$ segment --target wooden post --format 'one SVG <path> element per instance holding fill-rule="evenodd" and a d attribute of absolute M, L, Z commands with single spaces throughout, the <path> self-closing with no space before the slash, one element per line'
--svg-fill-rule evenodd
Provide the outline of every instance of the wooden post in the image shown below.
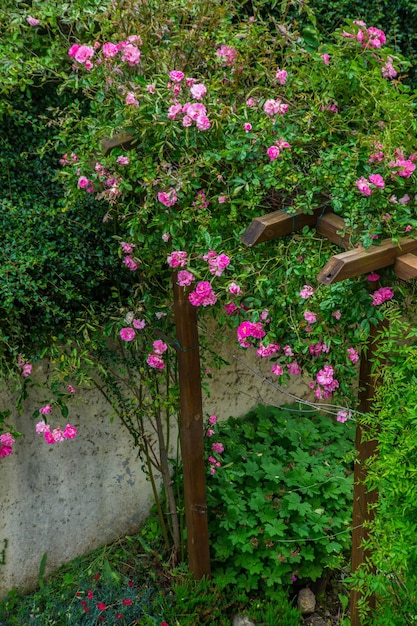
<path fill-rule="evenodd" d="M 364 481 L 366 477 L 366 463 L 376 452 L 377 440 L 363 440 L 363 432 L 359 423 L 356 428 L 356 447 L 357 455 L 354 468 L 354 476 L 352 550 L 352 572 L 354 572 L 363 564 L 370 563 L 371 553 L 363 548 L 363 543 L 368 537 L 367 524 L 374 518 L 373 505 L 377 502 L 378 496 L 377 490 L 367 491 Z M 377 336 L 387 322 L 381 322 L 376 326 L 372 326 L 370 338 L 366 354 L 362 354 L 360 367 L 359 384 L 361 389 L 359 393 L 359 405 L 358 410 L 363 413 L 369 412 L 372 408 L 372 402 L 375 392 L 377 382 L 376 377 L 372 373 L 372 360 L 377 348 Z M 358 607 L 358 601 L 361 595 L 356 589 L 352 588 L 350 598 L 351 626 L 360 626 L 360 621 Z M 368 597 L 369 611 L 375 611 L 375 595 Z"/>
<path fill-rule="evenodd" d="M 204 453 L 204 436 L 199 349 L 198 344 L 197 310 L 189 301 L 186 290 L 177 284 L 177 274 L 173 273 L 174 311 L 176 328 L 180 394 L 180 435 L 183 469 L 185 509 L 187 536 L 187 547 L 190 570 L 197 579 L 210 575 L 210 563 Z"/>

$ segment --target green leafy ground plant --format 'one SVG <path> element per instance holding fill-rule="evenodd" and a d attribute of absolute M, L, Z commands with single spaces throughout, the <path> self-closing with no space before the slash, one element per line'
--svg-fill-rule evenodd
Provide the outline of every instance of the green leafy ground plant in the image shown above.
<path fill-rule="evenodd" d="M 297 581 L 304 583 L 317 580 L 328 570 L 340 566 L 349 547 L 352 498 L 352 427 L 345 430 L 342 425 L 303 406 L 280 408 L 260 405 L 242 419 L 231 419 L 211 426 L 207 443 L 209 450 L 208 504 L 211 512 L 210 527 L 214 567 L 214 580 L 222 587 L 249 592 L 258 591 L 272 598 L 276 590 L 290 586 Z"/>

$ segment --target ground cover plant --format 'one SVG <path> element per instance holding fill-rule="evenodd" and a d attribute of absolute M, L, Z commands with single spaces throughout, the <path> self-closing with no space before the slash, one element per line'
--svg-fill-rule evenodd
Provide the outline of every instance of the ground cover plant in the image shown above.
<path fill-rule="evenodd" d="M 350 535 L 353 481 L 352 469 L 354 432 L 352 427 L 348 428 L 301 405 L 282 407 L 259 406 L 244 417 L 210 425 L 207 445 L 212 476 L 208 481 L 208 505 L 210 509 L 210 532 L 213 555 L 214 579 L 222 589 L 261 593 L 273 598 L 277 590 L 290 588 L 293 583 L 310 584 L 345 563 L 350 549 Z"/>
<path fill-rule="evenodd" d="M 174 1 L 167 16 L 166 2 L 137 2 L 79 3 L 36 2 L 7 7 L 2 25 L 2 120 L 15 131 L 2 144 L 2 160 L 8 173 L 1 196 L 3 228 L 11 233 L 3 254 L 1 344 L 2 372 L 14 371 L 21 397 L 29 392 L 32 363 L 43 357 L 50 357 L 55 367 L 41 407 L 35 409 L 40 444 L 53 445 L 82 433 L 82 424 L 67 424 L 70 400 L 81 384 L 93 384 L 106 396 L 138 447 L 152 481 L 154 471 L 163 471 L 168 508 L 158 508 L 167 546 L 172 540 L 177 559 L 181 553 L 181 534 L 167 456 L 169 423 L 177 414 L 176 339 L 172 331 L 172 273 L 200 314 L 202 350 L 214 340 L 204 317 L 235 328 L 238 345 L 270 363 L 270 379 L 278 386 L 305 376 L 318 404 L 341 422 L 363 418 L 355 412 L 357 363 L 373 326 L 385 318 L 389 300 L 404 314 L 413 312 L 412 292 L 387 269 L 325 288 L 316 284 L 317 273 L 337 249 L 310 229 L 252 249 L 242 246 L 240 236 L 255 216 L 279 208 L 291 214 L 332 209 L 352 231 L 351 245 L 368 247 L 416 235 L 415 186 L 416 137 L 415 96 L 402 80 L 411 63 L 400 56 L 381 28 L 360 19 L 346 20 L 333 35 L 319 38 L 313 13 L 305 3 L 294 3 L 295 22 L 285 2 L 277 3 L 274 16 L 264 12 L 265 2 L 243 3 Z M 1 414 L 0 457 L 11 455 L 16 437 L 11 409 Z M 48 163 L 48 179 L 57 176 L 46 200 L 30 181 Z M 33 167 L 21 194 L 18 175 L 23 163 Z M 19 128 L 37 140 L 20 144 Z M 160 437 L 158 445 L 149 435 L 148 419 Z M 34 228 L 37 242 L 28 241 L 27 233 Z M 38 106 L 50 98 L 46 113 Z M 9 164 L 15 152 L 19 163 Z"/>

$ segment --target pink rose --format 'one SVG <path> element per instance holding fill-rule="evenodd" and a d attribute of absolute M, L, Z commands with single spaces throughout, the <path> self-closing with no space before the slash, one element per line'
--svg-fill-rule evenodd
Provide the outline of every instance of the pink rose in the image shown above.
<path fill-rule="evenodd" d="M 170 80 L 171 80 L 176 83 L 177 83 L 181 82 L 184 78 L 184 73 L 180 71 L 176 70 L 172 70 L 169 74 Z"/>
<path fill-rule="evenodd" d="M 69 439 L 75 438 L 75 437 L 77 434 L 77 429 L 75 426 L 68 424 L 67 424 L 63 432 L 63 437 Z"/>
<path fill-rule="evenodd" d="M 119 334 L 122 340 L 128 342 L 132 341 L 135 338 L 136 334 L 134 329 L 129 327 L 126 327 L 121 329 Z"/>
<path fill-rule="evenodd" d="M 178 199 L 176 194 L 176 190 L 172 187 L 169 191 L 165 192 L 158 192 L 157 196 L 160 203 L 161 202 L 164 206 L 169 207 L 174 206 Z"/>
<path fill-rule="evenodd" d="M 206 95 L 207 91 L 207 89 L 204 84 L 200 83 L 196 83 L 198 84 L 193 84 L 190 88 L 191 95 L 192 95 L 194 99 L 200 100 Z"/>
<path fill-rule="evenodd" d="M 147 364 L 152 368 L 161 370 L 165 367 L 165 363 L 164 362 L 160 356 L 155 354 L 149 354 L 147 358 Z"/>

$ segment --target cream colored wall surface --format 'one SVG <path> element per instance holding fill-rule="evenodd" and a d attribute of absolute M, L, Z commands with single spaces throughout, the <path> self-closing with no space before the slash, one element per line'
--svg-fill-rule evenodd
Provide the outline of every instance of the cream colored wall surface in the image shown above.
<path fill-rule="evenodd" d="M 69 421 L 77 426 L 79 433 L 75 439 L 49 445 L 35 431 L 36 420 L 32 418 L 32 413 L 45 403 L 41 384 L 46 375 L 45 364 L 35 367 L 31 379 L 40 383 L 26 402 L 22 415 L 14 414 L 16 428 L 25 435 L 15 443 L 13 454 L 0 460 L 3 491 L 0 506 L 0 595 L 4 596 L 13 587 L 25 592 L 36 587 L 42 554 L 47 553 L 46 575 L 71 559 L 137 531 L 148 513 L 152 500 L 150 490 L 129 434 L 117 419 L 110 423 L 111 408 L 97 391 L 89 390 L 78 393 L 71 406 Z M 216 413 L 220 419 L 240 416 L 259 403 L 281 404 L 291 399 L 263 381 L 263 376 L 269 376 L 270 364 L 253 357 L 254 351 L 234 350 L 231 339 L 216 346 L 216 350 L 229 361 L 231 365 L 216 370 L 211 363 L 210 397 L 203 394 L 204 415 Z M 312 392 L 297 376 L 285 391 L 306 397 Z M 0 409 L 13 407 L 13 398 L 4 390 L 0 395 Z M 65 426 L 65 422 L 53 413 L 50 417 L 53 425 Z M 235 351 L 238 359 L 232 358 Z"/>

